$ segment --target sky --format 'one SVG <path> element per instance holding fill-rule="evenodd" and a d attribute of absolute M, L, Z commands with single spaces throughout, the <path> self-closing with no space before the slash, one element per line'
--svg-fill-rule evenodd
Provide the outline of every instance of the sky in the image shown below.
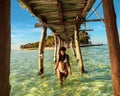
<path fill-rule="evenodd" d="M 41 26 L 40 28 L 36 28 L 33 26 L 37 23 L 39 23 L 36 17 L 34 17 L 25 9 L 21 8 L 19 2 L 16 0 L 11 0 L 11 48 L 14 49 L 19 49 L 21 44 L 31 43 L 36 42 L 40 40 L 40 37 L 41 35 L 42 30 Z M 87 23 L 88 26 L 92 29 L 94 30 L 90 32 L 89 33 L 92 43 L 100 43 L 107 44 L 107 40 L 106 35 L 105 26 L 103 22 L 93 22 L 91 23 Z M 120 15 L 119 8 L 120 0 L 114 0 L 115 10 L 117 18 L 118 32 L 120 28 Z M 100 5 L 97 10 L 97 11 L 100 15 L 100 16 L 104 17 L 102 8 L 102 4 L 100 4 Z M 95 2 L 94 7 L 95 9 L 96 7 L 101 1 L 102 0 L 96 0 L 96 4 Z M 94 18 L 98 19 L 98 17 L 94 14 L 87 19 L 90 19 Z M 48 29 L 47 32 L 48 35 L 51 34 L 51 30 Z M 87 18 L 92 12 L 92 9 L 88 14 Z"/>

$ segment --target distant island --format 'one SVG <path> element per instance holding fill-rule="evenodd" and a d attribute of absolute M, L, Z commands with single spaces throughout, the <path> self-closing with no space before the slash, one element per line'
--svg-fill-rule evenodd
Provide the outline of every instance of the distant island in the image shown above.
<path fill-rule="evenodd" d="M 81 31 L 79 35 L 80 39 L 79 38 L 80 42 L 80 46 L 82 47 L 95 46 L 100 46 L 104 44 L 92 44 L 90 40 L 90 37 L 88 33 L 84 31 L 82 31 L 82 33 Z M 39 40 L 38 42 L 30 43 L 25 44 L 20 46 L 20 49 L 30 49 L 31 50 L 38 49 L 39 45 Z M 48 35 L 45 41 L 45 47 L 54 47 L 54 36 L 50 35 Z"/>
<path fill-rule="evenodd" d="M 34 49 L 38 49 L 39 45 L 39 42 L 33 42 L 35 43 L 31 43 L 25 44 L 20 46 L 21 49 L 32 49 L 30 50 Z M 49 37 L 48 35 L 45 41 L 45 47 L 53 47 L 54 45 L 54 36 L 49 35 Z"/>

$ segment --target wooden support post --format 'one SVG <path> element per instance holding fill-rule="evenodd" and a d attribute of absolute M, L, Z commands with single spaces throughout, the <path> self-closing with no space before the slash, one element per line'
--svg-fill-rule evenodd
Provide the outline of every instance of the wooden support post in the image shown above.
<path fill-rule="evenodd" d="M 54 63 L 58 62 L 57 61 L 57 37 L 54 33 L 54 43 L 55 41 L 54 48 Z"/>
<path fill-rule="evenodd" d="M 120 49 L 119 38 L 117 26 L 116 21 L 116 15 L 114 9 L 113 0 L 102 0 L 103 2 L 103 7 L 104 13 L 105 23 L 107 35 L 108 43 L 110 58 L 111 70 L 112 84 L 114 96 L 120 96 Z"/>
<path fill-rule="evenodd" d="M 74 47 L 75 47 L 74 44 L 73 39 L 71 39 L 71 44 L 70 45 L 72 46 L 70 46 L 73 56 L 76 57 L 76 53 Z"/>
<path fill-rule="evenodd" d="M 59 35 L 57 41 L 58 39 L 58 47 L 57 51 L 58 49 L 57 54 L 57 63 L 58 61 L 59 56 L 59 52 L 61 45 L 61 41 Z"/>
<path fill-rule="evenodd" d="M 66 44 L 66 48 L 67 48 L 71 47 L 69 45 L 70 43 L 67 39 Z"/>
<path fill-rule="evenodd" d="M 61 41 L 61 47 L 65 46 L 64 45 L 64 41 L 62 39 Z"/>
<path fill-rule="evenodd" d="M 10 71 L 10 44 L 11 40 L 10 36 L 11 38 L 10 34 L 11 36 L 10 32 L 11 34 L 10 29 L 10 0 L 0 0 L 0 7 L 1 11 L 0 18 L 0 34 L 1 32 L 0 39 L 0 96 L 10 96 L 10 83 L 9 79 Z"/>
<path fill-rule="evenodd" d="M 47 29 L 47 27 L 43 26 L 43 29 L 40 42 L 39 43 L 39 60 L 38 58 L 39 62 L 38 61 L 39 65 L 39 74 L 37 75 L 42 75 L 44 72 L 43 60 L 44 58 L 44 51 L 45 41 Z"/>
<path fill-rule="evenodd" d="M 80 49 L 79 36 L 78 32 L 80 32 L 78 30 L 79 28 L 77 23 L 75 26 L 74 36 L 75 34 L 74 39 L 75 37 L 75 42 L 76 48 L 77 58 L 78 60 L 81 73 L 85 72 L 84 71 L 84 67 L 82 57 L 81 49 Z"/>
<path fill-rule="evenodd" d="M 60 40 L 60 45 L 62 48 L 62 43 L 63 43 L 61 39 Z"/>
<path fill-rule="evenodd" d="M 63 48 L 64 44 L 64 41 L 62 39 L 61 41 L 61 45 Z"/>

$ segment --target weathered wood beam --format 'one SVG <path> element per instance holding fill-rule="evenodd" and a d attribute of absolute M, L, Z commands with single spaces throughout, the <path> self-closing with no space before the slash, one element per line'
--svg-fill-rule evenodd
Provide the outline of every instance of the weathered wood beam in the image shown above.
<path fill-rule="evenodd" d="M 104 13 L 105 23 L 107 35 L 108 44 L 110 57 L 111 71 L 112 82 L 113 92 L 114 96 L 120 96 L 120 49 L 119 36 L 117 26 L 116 20 L 116 16 L 114 8 L 113 0 L 102 0 L 103 4 L 103 9 Z"/>
<path fill-rule="evenodd" d="M 83 8 L 80 9 L 79 7 L 78 9 L 76 8 L 68 9 L 70 8 L 66 9 L 63 9 L 63 12 L 79 12 L 80 13 L 82 9 Z"/>
<path fill-rule="evenodd" d="M 47 15 L 51 15 L 48 17 L 51 18 L 49 17 L 54 18 L 55 16 L 55 18 L 61 15 L 57 13 L 40 13 L 39 15 L 42 17 L 46 17 L 46 20 L 47 18 L 48 20 Z"/>
<path fill-rule="evenodd" d="M 39 53 L 38 59 L 39 67 L 39 71 L 38 75 L 39 75 L 43 76 L 44 70 L 43 62 L 44 58 L 44 51 L 45 41 L 47 29 L 47 27 L 43 26 L 43 29 L 41 37 L 39 44 L 39 51 L 38 49 Z"/>
<path fill-rule="evenodd" d="M 80 47 L 79 39 L 79 35 L 78 32 L 79 34 L 78 30 L 79 28 L 77 23 L 75 26 L 75 28 L 74 35 L 76 48 L 77 58 L 78 60 L 81 73 L 85 72 L 84 71 L 84 67 L 83 63 L 81 50 Z"/>
<path fill-rule="evenodd" d="M 58 12 L 58 10 L 57 9 L 51 10 L 49 9 L 45 10 L 35 9 L 38 13 L 41 12 L 43 13 L 44 12 L 48 13 L 47 12 L 49 13 L 52 12 L 50 13 L 54 12 Z"/>
<path fill-rule="evenodd" d="M 93 6 L 89 6 L 95 2 L 95 0 L 87 0 L 87 1 L 86 5 L 82 11 L 81 16 L 85 17 L 86 14 L 90 8 L 91 7 Z"/>
<path fill-rule="evenodd" d="M 38 23 L 36 23 L 35 26 L 35 28 L 44 26 L 44 24 Z"/>
<path fill-rule="evenodd" d="M 76 57 L 76 54 L 74 46 L 75 48 L 74 43 L 74 42 L 73 38 L 71 38 L 71 42 L 70 46 L 73 56 Z"/>
<path fill-rule="evenodd" d="M 73 34 L 73 31 L 68 32 L 64 32 L 63 31 L 59 32 L 54 32 L 54 34 L 59 35 L 57 34 L 62 34 L 60 35 L 68 33 L 69 34 Z"/>
<path fill-rule="evenodd" d="M 54 22 L 48 23 L 50 22 L 46 23 L 36 23 L 35 26 L 36 27 L 49 26 L 53 25 L 54 26 L 58 26 L 63 25 L 61 26 L 66 25 L 75 25 L 76 23 L 80 23 L 79 19 L 78 21 L 64 21 L 63 23 L 61 22 Z"/>
<path fill-rule="evenodd" d="M 29 3 L 34 3 L 39 4 L 37 3 L 44 4 L 52 4 L 50 5 L 55 4 L 57 4 L 56 0 L 30 0 Z"/>
<path fill-rule="evenodd" d="M 63 4 L 77 4 L 75 3 L 85 4 L 86 2 L 86 0 L 79 0 L 79 3 L 78 0 L 63 0 Z"/>
<path fill-rule="evenodd" d="M 105 20 L 103 19 L 93 19 L 89 20 L 85 20 L 85 22 L 101 22 Z"/>
<path fill-rule="evenodd" d="M 57 59 L 57 50 L 58 52 L 57 47 L 57 37 L 54 33 L 54 44 L 55 42 L 54 47 L 54 62 L 56 65 Z"/>
<path fill-rule="evenodd" d="M 1 11 L 0 18 L 0 34 L 1 32 L 0 39 L 0 96 L 10 96 L 10 87 L 11 89 L 10 84 L 10 53 L 11 45 L 10 41 L 11 43 L 10 25 L 10 0 L 0 0 L 0 7 Z"/>
<path fill-rule="evenodd" d="M 93 31 L 93 29 L 80 29 L 79 32 L 82 31 Z"/>
<path fill-rule="evenodd" d="M 57 11 L 57 7 L 55 6 L 51 6 L 53 5 L 49 6 L 51 5 L 47 6 L 43 5 L 45 6 L 35 6 L 34 9 L 45 10 L 50 10 Z"/>
<path fill-rule="evenodd" d="M 88 0 L 85 7 L 84 8 L 81 15 L 84 16 L 86 11 L 87 11 L 88 6 L 90 5 L 90 0 Z"/>
<path fill-rule="evenodd" d="M 57 54 L 57 61 L 58 63 L 59 56 L 59 52 L 61 45 L 61 41 L 60 36 L 57 36 L 58 43 L 58 47 L 57 51 L 58 49 Z"/>

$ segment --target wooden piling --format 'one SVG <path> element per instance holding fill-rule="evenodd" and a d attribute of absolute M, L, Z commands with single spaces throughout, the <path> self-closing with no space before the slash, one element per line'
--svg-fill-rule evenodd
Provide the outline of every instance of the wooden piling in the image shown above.
<path fill-rule="evenodd" d="M 103 7 L 104 13 L 105 23 L 107 35 L 108 44 L 110 57 L 111 71 L 112 82 L 113 92 L 114 96 L 120 96 L 120 49 L 119 38 L 117 26 L 116 21 L 116 16 L 113 3 L 113 0 L 102 0 L 103 2 Z"/>
<path fill-rule="evenodd" d="M 77 58 L 78 60 L 81 73 L 85 72 L 84 71 L 84 67 L 82 57 L 81 49 L 80 49 L 79 36 L 78 31 L 79 33 L 78 28 L 79 30 L 78 24 L 76 24 L 75 27 L 74 35 L 76 48 Z"/>
<path fill-rule="evenodd" d="M 44 72 L 43 59 L 44 61 L 44 51 L 45 41 L 47 29 L 47 27 L 43 26 L 43 28 L 41 38 L 39 44 L 39 59 L 38 57 L 39 62 L 38 60 L 39 66 L 39 74 L 37 75 L 42 75 Z"/>
<path fill-rule="evenodd" d="M 10 96 L 10 83 L 9 79 L 10 73 L 10 44 L 11 40 L 10 36 L 11 38 L 10 25 L 10 0 L 0 0 L 0 7 L 1 11 L 0 18 L 0 34 L 1 32 L 0 39 L 0 96 Z"/>
<path fill-rule="evenodd" d="M 61 47 L 65 46 L 64 45 L 64 41 L 62 39 L 61 41 Z"/>
<path fill-rule="evenodd" d="M 56 37 L 58 37 L 57 41 L 58 39 L 58 43 L 57 56 L 57 61 L 58 63 L 59 56 L 59 52 L 61 45 L 61 40 L 59 36 Z"/>
<path fill-rule="evenodd" d="M 76 57 L 76 53 L 74 47 L 74 43 L 73 39 L 71 39 L 71 43 L 70 46 L 73 56 Z"/>
<path fill-rule="evenodd" d="M 54 63 L 58 62 L 57 61 L 57 37 L 54 33 L 54 44 L 55 42 L 54 47 Z"/>

